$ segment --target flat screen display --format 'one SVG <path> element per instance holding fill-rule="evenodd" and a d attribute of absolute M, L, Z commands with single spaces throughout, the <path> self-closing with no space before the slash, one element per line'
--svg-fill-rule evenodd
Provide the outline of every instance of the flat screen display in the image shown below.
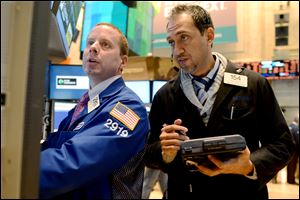
<path fill-rule="evenodd" d="M 148 80 L 142 80 L 138 81 L 125 81 L 126 86 L 133 90 L 140 98 L 143 102 L 144 103 L 150 103 L 150 81 Z"/>
<path fill-rule="evenodd" d="M 161 80 L 154 80 L 152 83 L 152 97 L 151 101 L 152 101 L 156 93 L 162 86 L 168 82 L 169 81 Z"/>
<path fill-rule="evenodd" d="M 76 27 L 82 5 L 82 1 L 51 1 L 50 7 L 52 12 L 51 14 L 51 18 L 49 34 L 49 39 L 48 43 L 49 47 L 49 54 L 54 56 L 63 57 L 68 57 L 69 51 L 72 41 L 76 41 L 79 32 Z"/>
<path fill-rule="evenodd" d="M 56 101 L 54 101 L 53 104 L 53 112 L 52 117 L 53 115 L 52 122 L 52 131 L 54 132 L 58 130 L 59 125 L 64 118 L 67 117 L 68 112 L 77 105 L 73 102 L 66 102 L 60 101 L 62 102 Z"/>
<path fill-rule="evenodd" d="M 81 65 L 51 65 L 49 71 L 49 79 L 50 83 L 49 96 L 50 99 L 71 100 L 78 100 L 89 88 L 89 81 L 88 77 L 83 70 Z"/>
<path fill-rule="evenodd" d="M 115 26 L 126 36 L 127 30 L 128 7 L 120 1 L 85 1 L 84 4 L 85 9 L 84 11 L 84 15 L 82 31 L 82 35 L 80 49 L 81 54 L 80 56 L 82 59 L 82 54 L 86 46 L 86 40 L 88 35 L 94 26 L 99 23 L 104 22 L 112 24 Z"/>
<path fill-rule="evenodd" d="M 137 6 L 133 8 L 129 8 L 128 14 L 127 31 L 127 37 L 129 45 L 130 50 L 135 53 L 132 55 L 146 56 L 152 49 L 152 31 L 153 11 L 153 7 L 151 2 L 143 1 L 138 1 L 136 2 Z"/>

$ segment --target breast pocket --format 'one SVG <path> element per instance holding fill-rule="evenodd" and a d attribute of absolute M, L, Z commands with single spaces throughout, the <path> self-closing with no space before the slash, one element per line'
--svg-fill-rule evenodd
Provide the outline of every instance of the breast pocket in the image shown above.
<path fill-rule="evenodd" d="M 250 115 L 251 115 L 252 111 L 250 107 L 240 107 L 233 105 L 231 107 L 227 107 L 223 108 L 223 119 L 231 121 L 237 121 L 242 120 L 246 118 Z"/>
<path fill-rule="evenodd" d="M 232 132 L 232 134 L 241 134 L 243 135 L 247 133 L 251 128 L 254 124 L 253 125 L 254 120 L 253 119 L 255 116 L 255 108 L 252 106 L 247 105 L 247 106 L 236 105 L 233 105 L 229 106 L 223 107 L 222 111 L 222 120 L 224 125 L 224 129 L 228 132 Z"/>

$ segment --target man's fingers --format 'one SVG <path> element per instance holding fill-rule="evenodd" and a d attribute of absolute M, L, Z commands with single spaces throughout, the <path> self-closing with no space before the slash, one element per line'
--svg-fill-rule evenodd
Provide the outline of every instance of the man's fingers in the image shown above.
<path fill-rule="evenodd" d="M 179 125 L 181 125 L 182 124 L 182 120 L 180 119 L 176 119 L 174 122 L 174 124 Z"/>
<path fill-rule="evenodd" d="M 164 132 L 162 131 L 168 132 L 172 132 L 179 131 L 183 133 L 185 133 L 189 130 L 187 128 L 179 125 L 173 124 L 174 125 L 169 125 L 162 128 L 161 131 Z"/>

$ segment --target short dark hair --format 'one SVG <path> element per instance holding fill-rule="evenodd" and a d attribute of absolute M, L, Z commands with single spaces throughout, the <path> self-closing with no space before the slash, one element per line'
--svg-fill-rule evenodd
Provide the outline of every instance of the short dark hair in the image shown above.
<path fill-rule="evenodd" d="M 120 35 L 121 36 L 120 39 L 119 44 L 120 50 L 120 54 L 123 55 L 127 55 L 128 57 L 129 51 L 128 42 L 126 38 L 120 30 L 115 26 L 109 23 L 102 22 L 97 24 L 96 25 L 96 26 L 105 25 L 110 27 L 117 31 Z"/>
<path fill-rule="evenodd" d="M 169 16 L 169 19 L 178 14 L 186 13 L 187 14 L 191 15 L 192 18 L 196 27 L 197 27 L 201 34 L 202 35 L 203 35 L 205 30 L 210 27 L 212 27 L 214 30 L 214 27 L 210 14 L 204 9 L 200 6 L 198 5 L 193 5 L 179 4 L 172 9 Z"/>

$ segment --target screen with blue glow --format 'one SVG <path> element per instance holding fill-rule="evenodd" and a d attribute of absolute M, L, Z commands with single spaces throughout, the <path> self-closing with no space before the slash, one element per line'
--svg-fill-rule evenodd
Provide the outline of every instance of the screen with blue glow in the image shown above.
<path fill-rule="evenodd" d="M 150 103 L 150 81 L 146 80 L 142 81 L 142 80 L 138 81 L 125 81 L 126 86 L 128 87 L 136 93 L 145 104 L 148 103 Z"/>
<path fill-rule="evenodd" d="M 53 106 L 53 110 L 52 127 L 53 125 L 52 131 L 54 132 L 58 130 L 59 125 L 64 118 L 67 117 L 69 111 L 76 106 L 76 103 L 70 102 L 66 102 L 60 101 L 62 102 L 54 102 Z"/>
<path fill-rule="evenodd" d="M 272 75 L 272 70 L 273 66 L 272 65 L 272 61 L 261 61 L 262 66 L 261 67 L 262 73 L 261 73 L 264 77 L 268 77 Z"/>
<path fill-rule="evenodd" d="M 128 7 L 125 5 L 120 1 L 85 1 L 84 3 L 85 7 L 83 24 L 82 31 L 82 37 L 81 42 L 80 51 L 83 52 L 86 46 L 86 40 L 88 35 L 92 29 L 95 25 L 102 22 L 106 22 L 114 25 L 115 26 L 126 36 L 127 28 L 127 23 Z"/>
<path fill-rule="evenodd" d="M 88 77 L 83 70 L 81 65 L 51 65 L 49 71 L 49 80 L 50 82 L 49 87 L 50 85 L 49 94 L 49 99 L 73 100 L 78 100 L 89 88 L 89 79 Z"/>
<path fill-rule="evenodd" d="M 82 6 L 82 1 L 55 1 L 57 2 L 52 1 L 51 6 L 51 8 L 56 15 L 56 21 L 57 23 L 60 36 L 64 49 L 65 56 L 67 56 L 68 55 L 72 40 L 75 39 L 76 35 L 79 32 L 76 28 L 77 21 L 79 17 L 80 10 Z M 54 8 L 54 4 L 58 4 L 58 8 Z"/>
<path fill-rule="evenodd" d="M 151 102 L 152 101 L 156 93 L 162 86 L 168 82 L 169 81 L 161 80 L 154 80 L 152 83 L 152 98 Z"/>
<path fill-rule="evenodd" d="M 262 73 L 261 74 L 265 77 L 275 78 L 275 79 L 280 77 L 283 76 L 287 76 L 289 75 L 289 71 L 288 67 L 285 67 L 285 65 L 284 61 L 280 60 L 276 60 L 272 61 L 261 61 L 261 69 Z"/>

